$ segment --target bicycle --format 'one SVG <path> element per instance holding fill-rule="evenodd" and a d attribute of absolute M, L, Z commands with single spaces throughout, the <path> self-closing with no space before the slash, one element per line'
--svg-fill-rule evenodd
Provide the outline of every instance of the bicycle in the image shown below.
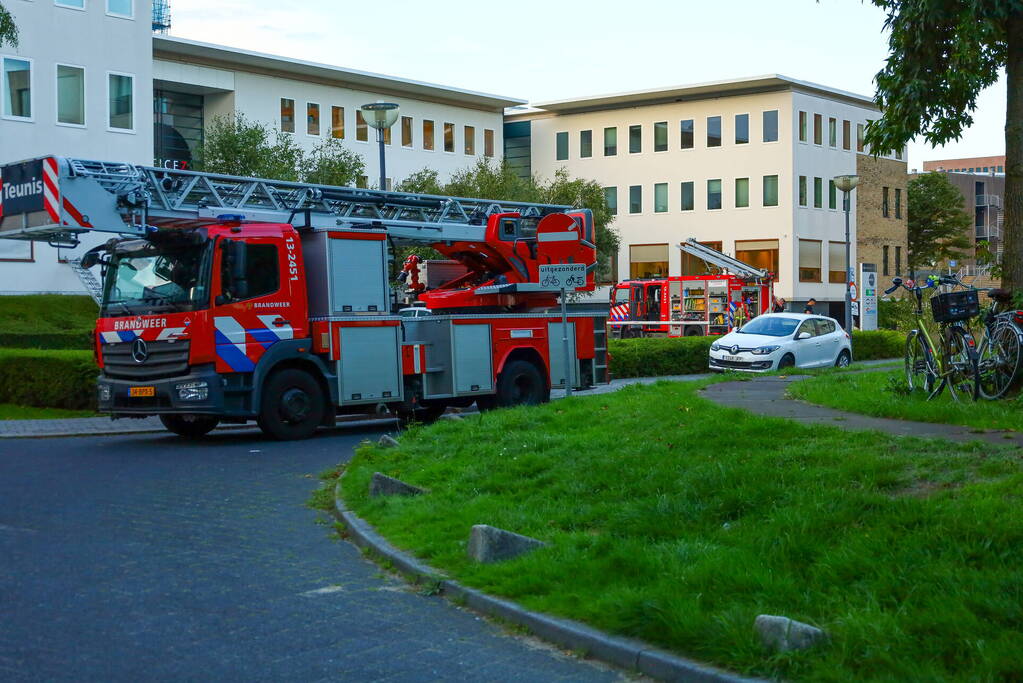
<path fill-rule="evenodd" d="M 1003 289 L 991 289 L 986 292 L 992 300 L 992 305 L 985 314 L 983 322 L 984 330 L 979 347 L 978 356 L 978 368 L 980 375 L 980 395 L 991 400 L 997 399 L 1005 395 L 1015 382 L 1017 375 L 1021 370 L 1023 355 L 1023 311 L 1010 309 L 1011 294 Z"/>
<path fill-rule="evenodd" d="M 931 275 L 923 286 L 897 278 L 893 278 L 893 286 L 884 292 L 889 295 L 901 287 L 914 294 L 916 300 L 915 317 L 918 327 L 910 331 L 906 338 L 905 372 L 910 391 L 921 389 L 927 394 L 927 401 L 936 398 L 947 386 L 954 401 L 968 398 L 975 401 L 979 395 L 979 380 L 977 346 L 972 334 L 962 323 L 979 314 L 979 301 L 976 289 L 945 292 L 931 297 L 932 315 L 940 330 L 940 350 L 935 344 L 927 330 L 923 315 L 923 291 L 943 285 L 961 285 L 956 278 L 949 276 L 935 277 Z"/>

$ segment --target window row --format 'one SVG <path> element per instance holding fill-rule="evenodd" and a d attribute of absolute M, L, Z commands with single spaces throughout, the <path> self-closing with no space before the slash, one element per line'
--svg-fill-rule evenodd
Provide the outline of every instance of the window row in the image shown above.
<path fill-rule="evenodd" d="M 778 175 L 770 175 L 761 177 L 761 186 L 760 205 L 767 207 L 778 206 Z M 706 209 L 711 210 L 721 209 L 723 200 L 722 190 L 724 181 L 720 179 L 708 179 L 706 183 Z M 750 178 L 734 178 L 733 197 L 735 208 L 745 208 L 750 206 Z M 669 183 L 655 183 L 653 187 L 653 212 L 664 213 L 669 211 Z M 679 202 L 679 210 L 685 211 L 695 210 L 695 200 L 696 186 L 694 180 L 680 183 Z M 628 187 L 628 213 L 637 214 L 644 212 L 643 185 L 634 185 Z M 613 215 L 618 215 L 618 187 L 604 187 L 605 202 Z"/>
<path fill-rule="evenodd" d="M 947 169 L 948 172 L 973 173 L 1004 173 L 1004 165 L 991 165 L 993 166 L 961 167 L 962 168 Z"/>
<path fill-rule="evenodd" d="M 105 0 L 106 14 L 117 17 L 130 19 L 134 18 L 133 0 Z M 55 0 L 54 4 L 59 7 L 80 10 L 86 10 L 86 0 Z"/>
<path fill-rule="evenodd" d="M 307 135 L 320 136 L 322 131 L 333 138 L 346 139 L 346 108 L 342 106 L 330 106 L 330 127 L 321 127 L 321 111 L 319 103 L 305 102 L 305 131 Z M 280 123 L 282 132 L 296 133 L 295 99 L 280 98 Z M 437 127 L 434 120 L 422 119 L 419 128 L 421 149 L 428 151 L 435 151 Z M 402 116 L 397 124 L 400 129 L 401 147 L 413 149 L 415 125 L 413 117 Z M 462 149 L 465 155 L 476 155 L 478 138 L 475 126 L 463 125 Z M 456 148 L 456 123 L 442 122 L 442 151 L 454 153 Z M 355 109 L 355 140 L 365 142 L 370 141 L 369 126 L 360 109 Z M 495 153 L 495 134 L 493 129 L 483 129 L 483 155 L 492 158 Z M 383 129 L 384 144 L 392 144 L 392 128 Z"/>
<path fill-rule="evenodd" d="M 721 147 L 723 142 L 722 116 L 712 116 L 705 119 L 703 128 L 698 132 L 695 119 L 685 119 L 678 122 L 678 143 L 671 146 L 683 150 L 695 148 L 698 137 L 705 135 L 705 147 Z M 761 113 L 761 142 L 778 142 L 778 110 L 769 110 Z M 748 144 L 751 140 L 750 123 L 750 113 L 734 115 L 733 140 L 736 145 Z M 652 152 L 666 152 L 669 148 L 669 121 L 654 122 L 652 129 Z M 618 127 L 605 127 L 603 131 L 603 157 L 616 156 L 618 152 Z M 643 153 L 643 124 L 628 126 L 628 149 L 630 154 Z M 593 157 L 593 130 L 583 130 L 579 133 L 577 153 L 580 159 Z M 556 160 L 563 161 L 569 159 L 569 132 L 556 132 Z"/>
<path fill-rule="evenodd" d="M 30 121 L 35 119 L 33 88 L 33 61 L 27 58 L 15 57 L 0 57 L 2 72 L 0 76 L 0 114 L 4 119 Z M 56 98 L 55 119 L 57 124 L 76 127 L 86 127 L 87 80 L 85 67 L 56 63 L 54 73 Z M 134 132 L 134 75 L 107 71 L 105 82 L 105 96 L 107 104 L 107 128 L 119 132 Z"/>
<path fill-rule="evenodd" d="M 852 149 L 853 141 L 853 125 L 851 121 L 827 116 L 827 147 L 837 148 L 841 138 L 841 149 L 848 151 Z M 812 135 L 813 145 L 824 146 L 825 131 L 824 114 L 812 113 Z M 798 141 L 808 144 L 810 137 L 810 114 L 805 111 L 798 111 Z M 871 121 L 867 119 L 866 123 L 855 123 L 855 146 L 857 152 L 866 153 L 865 138 L 865 128 Z M 903 161 L 903 149 L 895 151 L 894 159 Z"/>
<path fill-rule="evenodd" d="M 890 188 L 886 186 L 882 186 L 882 216 L 886 218 L 890 217 L 890 205 L 889 201 L 890 195 Z M 902 218 L 902 188 L 894 188 L 894 211 L 896 220 Z"/>
<path fill-rule="evenodd" d="M 822 264 L 823 242 L 819 240 L 798 239 L 798 282 L 817 283 L 822 282 Z M 844 284 L 849 276 L 846 255 L 846 243 L 829 241 L 827 245 L 828 262 L 827 267 L 828 278 L 827 282 L 834 284 Z"/>
<path fill-rule="evenodd" d="M 888 276 L 892 275 L 890 265 L 891 247 L 888 245 L 882 245 L 882 276 Z M 902 276 L 902 247 L 897 244 L 894 248 L 894 276 Z"/>

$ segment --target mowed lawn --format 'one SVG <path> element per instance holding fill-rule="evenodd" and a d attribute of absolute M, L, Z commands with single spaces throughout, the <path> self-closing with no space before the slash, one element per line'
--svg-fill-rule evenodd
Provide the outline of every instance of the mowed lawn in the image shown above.
<path fill-rule="evenodd" d="M 1023 398 L 1013 397 L 993 401 L 955 402 L 947 390 L 930 402 L 922 391 L 907 393 L 902 365 L 892 371 L 846 374 L 827 374 L 790 385 L 788 391 L 794 397 L 825 406 L 873 416 L 927 422 L 963 425 L 983 429 L 1023 430 Z"/>
<path fill-rule="evenodd" d="M 571 398 L 540 407 L 503 410 L 411 430 L 390 450 L 367 444 L 360 448 L 342 480 L 346 502 L 396 544 L 470 585 L 544 611 L 573 618 L 743 673 L 806 680 L 1006 679 L 1023 677 L 1023 473 L 1019 452 L 985 445 L 966 446 L 803 425 L 719 407 L 699 397 L 701 382 L 632 387 L 610 395 Z M 763 613 L 784 615 L 822 627 L 832 636 L 829 647 L 775 656 L 762 650 L 752 628 L 755 617 Z M 477 566 L 465 556 L 470 526 L 483 522 L 544 540 L 550 547 L 499 565 Z M 416 498 L 368 499 L 368 480 L 376 470 L 430 490 Z"/>

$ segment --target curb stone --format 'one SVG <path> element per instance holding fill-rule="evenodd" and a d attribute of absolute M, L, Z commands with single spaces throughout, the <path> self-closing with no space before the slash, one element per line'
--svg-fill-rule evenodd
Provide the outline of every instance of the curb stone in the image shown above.
<path fill-rule="evenodd" d="M 462 601 L 470 608 L 491 617 L 497 617 L 528 629 L 535 635 L 564 648 L 584 652 L 590 657 L 662 680 L 707 683 L 741 683 L 765 680 L 743 677 L 657 649 L 639 640 L 611 635 L 581 623 L 528 610 L 514 602 L 493 597 L 474 589 L 464 586 L 408 554 L 395 548 L 368 523 L 346 508 L 341 497 L 341 484 L 339 480 L 335 487 L 334 514 L 346 525 L 350 541 L 359 547 L 371 550 L 389 561 L 405 576 L 415 581 L 438 582 L 442 595 Z"/>

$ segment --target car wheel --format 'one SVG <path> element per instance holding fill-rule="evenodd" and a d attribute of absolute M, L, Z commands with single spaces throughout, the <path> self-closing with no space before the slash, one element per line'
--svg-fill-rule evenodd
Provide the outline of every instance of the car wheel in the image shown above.
<path fill-rule="evenodd" d="M 790 368 L 795 366 L 795 357 L 791 354 L 785 354 L 780 360 L 778 364 L 778 369 Z"/>
<path fill-rule="evenodd" d="M 835 363 L 835 367 L 841 368 L 845 368 L 849 366 L 851 362 L 851 358 L 850 354 L 848 350 L 843 349 L 838 356 Z"/>

